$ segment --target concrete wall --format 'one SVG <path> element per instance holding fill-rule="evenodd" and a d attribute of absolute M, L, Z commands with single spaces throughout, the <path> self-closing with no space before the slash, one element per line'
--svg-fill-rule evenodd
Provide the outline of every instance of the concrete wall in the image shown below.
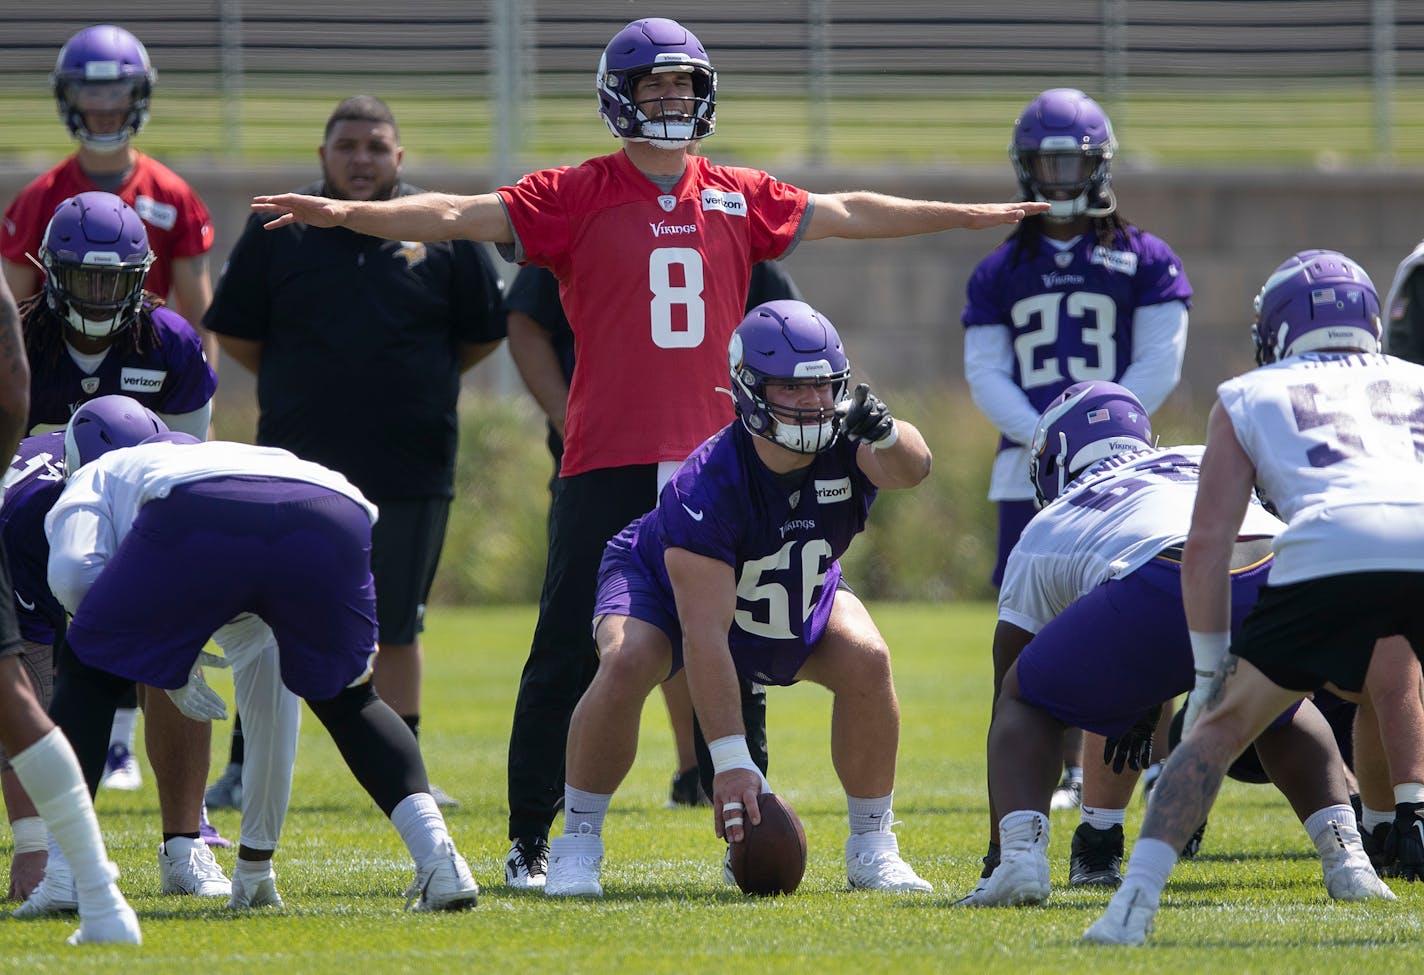
<path fill-rule="evenodd" d="M 1136 172 L 1121 169 L 1114 174 L 1122 214 L 1168 241 L 1181 257 L 1196 293 L 1182 394 L 1194 400 L 1210 397 L 1216 381 L 1250 367 L 1251 300 L 1266 274 L 1293 252 L 1310 247 L 1337 248 L 1363 263 L 1383 293 L 1398 262 L 1424 234 L 1424 172 Z M 820 241 L 803 246 L 786 263 L 810 301 L 828 315 L 846 337 L 856 370 L 885 387 L 923 386 L 962 376 L 961 312 L 965 282 L 975 263 L 1004 236 L 1000 230 L 885 241 Z M 910 197 L 970 200 L 1010 199 L 1015 187 L 1007 168 L 949 173 L 886 170 L 778 171 L 777 176 L 813 191 L 871 188 Z M 251 195 L 300 187 L 316 173 L 312 167 L 183 167 L 183 173 L 210 205 L 217 230 L 214 274 L 245 221 Z M 492 188 L 489 175 L 480 171 L 412 170 L 407 177 L 428 188 L 476 193 Z M 508 361 L 476 370 L 474 383 L 506 391 L 518 388 Z M 251 397 L 252 383 L 239 367 L 223 369 L 223 399 Z M 0 199 L 9 200 L 36 172 L 0 172 Z"/>

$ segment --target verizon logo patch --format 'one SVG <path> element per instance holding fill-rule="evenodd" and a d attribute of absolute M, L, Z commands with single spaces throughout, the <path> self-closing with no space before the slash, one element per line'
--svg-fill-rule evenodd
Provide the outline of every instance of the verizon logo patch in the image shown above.
<path fill-rule="evenodd" d="M 121 373 L 120 382 L 121 389 L 125 391 L 142 392 L 156 392 L 160 390 L 166 379 L 166 371 L 134 368 L 124 368 Z"/>
<path fill-rule="evenodd" d="M 727 192 L 712 189 L 702 189 L 701 194 L 702 211 L 719 211 L 734 216 L 747 217 L 747 205 L 743 193 Z"/>
<path fill-rule="evenodd" d="M 851 480 L 847 477 L 830 480 L 814 480 L 814 487 L 817 504 L 829 504 L 848 500 L 851 496 Z"/>

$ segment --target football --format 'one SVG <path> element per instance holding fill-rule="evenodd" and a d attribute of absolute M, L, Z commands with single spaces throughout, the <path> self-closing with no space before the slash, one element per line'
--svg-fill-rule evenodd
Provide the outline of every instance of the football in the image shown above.
<path fill-rule="evenodd" d="M 764 896 L 791 893 L 796 890 L 804 874 L 807 854 L 807 842 L 801 822 L 789 803 L 776 794 L 764 793 L 757 798 L 762 821 L 757 826 L 746 820 L 744 841 L 729 844 L 728 863 L 732 876 L 744 894 Z"/>

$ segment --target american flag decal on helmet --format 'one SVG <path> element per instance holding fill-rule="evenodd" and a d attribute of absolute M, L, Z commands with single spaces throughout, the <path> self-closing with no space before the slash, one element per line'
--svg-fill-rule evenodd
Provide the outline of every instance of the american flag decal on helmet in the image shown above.
<path fill-rule="evenodd" d="M 1092 410 L 1087 412 L 1086 417 L 1087 422 L 1090 424 L 1106 421 L 1110 419 L 1109 409 L 1104 408 Z"/>

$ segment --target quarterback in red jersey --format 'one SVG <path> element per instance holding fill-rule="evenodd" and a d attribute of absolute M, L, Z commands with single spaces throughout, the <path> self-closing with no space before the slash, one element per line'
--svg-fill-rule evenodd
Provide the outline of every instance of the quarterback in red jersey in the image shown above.
<path fill-rule="evenodd" d="M 37 255 L 45 229 L 59 204 L 81 193 L 98 190 L 113 193 L 133 207 L 143 221 L 156 259 L 146 280 L 146 288 L 164 299 L 174 298 L 177 311 L 196 327 L 211 300 L 212 286 L 206 256 L 215 241 L 208 208 L 186 182 L 166 166 L 132 147 L 129 139 L 147 120 L 149 99 L 156 75 L 143 45 L 130 33 L 115 26 L 97 25 L 76 33 L 61 49 L 52 78 L 60 116 L 78 143 L 77 152 L 27 185 L 6 209 L 0 225 L 0 267 L 14 294 L 21 299 L 40 291 L 43 273 L 27 255 Z M 216 364 L 215 342 L 204 333 L 204 348 L 211 362 Z"/>
<path fill-rule="evenodd" d="M 553 270 L 575 339 L 576 356 L 568 403 L 562 487 L 551 511 L 550 543 L 539 617 L 516 703 L 509 758 L 510 840 L 505 879 L 514 887 L 542 887 L 547 871 L 549 829 L 563 796 L 563 767 L 569 717 L 598 666 L 591 628 L 598 568 L 606 541 L 656 504 L 658 488 L 695 446 L 733 419 L 732 402 L 716 389 L 726 381 L 725 348 L 740 319 L 753 262 L 786 257 L 799 241 L 827 238 L 887 238 L 1009 224 L 1047 209 L 1047 203 L 962 204 L 904 199 L 871 192 L 809 193 L 752 169 L 718 166 L 689 151 L 715 131 L 717 75 L 700 41 L 674 20 L 651 18 L 630 23 L 607 44 L 595 80 L 600 112 L 622 150 L 575 167 L 540 171 L 498 191 L 466 197 L 432 193 L 369 203 L 291 194 L 256 197 L 254 210 L 274 214 L 269 230 L 296 223 L 339 227 L 396 240 L 472 239 L 500 244 L 506 257 Z"/>

